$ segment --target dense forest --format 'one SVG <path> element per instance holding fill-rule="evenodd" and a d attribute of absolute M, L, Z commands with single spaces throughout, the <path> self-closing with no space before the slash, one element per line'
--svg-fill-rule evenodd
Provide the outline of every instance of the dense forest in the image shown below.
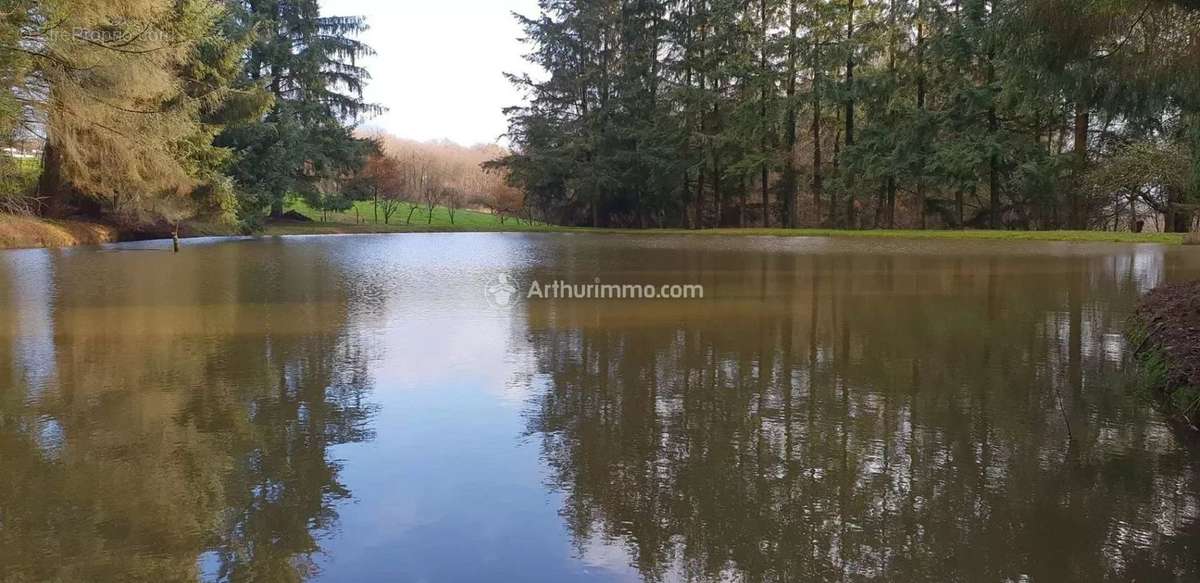
<path fill-rule="evenodd" d="M 529 101 L 508 111 L 514 153 L 499 163 L 549 221 L 578 225 L 714 227 L 719 226 L 838 227 L 1188 230 L 1200 190 L 1200 9 L 1194 0 L 602 0 L 542 0 L 540 16 L 519 17 L 527 33 L 530 60 L 546 74 L 512 77 Z"/>
<path fill-rule="evenodd" d="M 1189 230 L 1200 195 L 1200 12 L 1193 0 L 1026 0 L 541 0 L 539 15 L 518 16 L 536 74 L 510 76 L 526 95 L 526 103 L 508 109 L 510 150 L 400 147 L 384 135 L 359 132 L 358 125 L 383 109 L 362 98 L 369 74 L 360 62 L 373 51 L 357 39 L 368 25 L 362 18 L 322 16 L 318 0 L 6 0 L 0 16 L 0 73 L 10 90 L 0 93 L 0 212 L 101 217 L 114 222 L 167 225 L 197 219 L 254 228 L 300 199 L 319 212 L 349 209 L 354 199 L 399 200 L 429 208 L 466 207 L 565 225 L 704 228 L 721 226 Z"/>
<path fill-rule="evenodd" d="M 4 170 L 3 210 L 59 216 L 77 214 L 153 222 L 171 222 L 198 217 L 251 223 L 268 213 L 280 215 L 289 196 L 322 199 L 361 168 L 378 144 L 354 135 L 355 124 L 381 108 L 362 99 L 362 88 L 370 75 L 357 63 L 372 50 L 354 38 L 367 27 L 361 18 L 321 16 L 317 0 L 7 0 L 0 21 L 0 73 L 11 90 L 0 95 L 0 128 L 7 142 L 0 163 Z"/>

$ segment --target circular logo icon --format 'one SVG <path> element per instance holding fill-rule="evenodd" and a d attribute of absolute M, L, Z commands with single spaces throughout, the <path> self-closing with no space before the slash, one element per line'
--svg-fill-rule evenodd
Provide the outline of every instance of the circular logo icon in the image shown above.
<path fill-rule="evenodd" d="M 515 301 L 518 289 L 512 279 L 507 273 L 502 273 L 497 276 L 497 280 L 489 284 L 484 289 L 484 295 L 490 304 L 497 307 L 508 307 Z"/>

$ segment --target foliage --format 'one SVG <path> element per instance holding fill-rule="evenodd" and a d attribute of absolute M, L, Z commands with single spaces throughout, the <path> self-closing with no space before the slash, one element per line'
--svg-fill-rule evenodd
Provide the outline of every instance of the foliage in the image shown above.
<path fill-rule="evenodd" d="M 506 171 L 491 168 L 493 163 L 508 153 L 494 144 L 465 147 L 446 141 L 425 143 L 401 139 L 382 133 L 363 133 L 364 138 L 376 143 L 382 156 L 369 160 L 364 169 L 350 182 L 356 198 L 376 200 L 381 197 L 391 206 L 401 201 L 425 206 L 427 223 L 433 221 L 430 209 L 441 206 L 447 209 L 449 218 L 453 223 L 456 211 L 464 207 L 487 209 L 502 222 L 511 217 L 523 216 L 525 196 L 506 182 Z M 411 212 L 405 222 L 411 222 Z"/>
<path fill-rule="evenodd" d="M 30 73 L 16 92 L 28 105 L 26 128 L 44 128 L 47 140 L 40 194 L 48 197 L 53 212 L 66 212 L 70 207 L 95 201 L 107 212 L 118 215 L 149 213 L 172 220 L 193 213 L 190 195 L 206 176 L 196 171 L 196 159 L 209 154 L 210 142 L 200 121 L 200 112 L 220 101 L 222 92 L 219 87 L 200 94 L 186 76 L 200 44 L 211 42 L 213 29 L 222 12 L 221 5 L 199 0 L 172 1 L 162 0 L 65 2 L 48 0 L 32 3 L 21 29 L 21 47 L 30 57 Z"/>
<path fill-rule="evenodd" d="M 850 227 L 925 226 L 1016 228 L 1126 228 L 1162 212 L 1169 215 L 1164 228 L 1179 229 L 1197 195 L 1195 179 L 1166 196 L 1150 177 L 1132 187 L 1148 193 L 1130 208 L 1110 181 L 1087 177 L 1142 147 L 1173 153 L 1166 172 L 1179 177 L 1199 159 L 1194 121 L 1200 105 L 1193 66 L 1200 53 L 1200 13 L 1167 3 L 975 0 L 751 0 L 616 1 L 542 0 L 539 15 L 518 17 L 529 46 L 528 60 L 546 71 L 543 76 L 512 76 L 529 101 L 508 110 L 513 153 L 499 163 L 544 216 L 561 223 L 601 226 L 793 226 L 802 215 L 808 224 Z"/>
<path fill-rule="evenodd" d="M 404 193 L 404 173 L 397 159 L 377 152 L 369 157 L 361 170 L 350 180 L 348 188 L 349 196 L 356 200 L 369 200 L 372 204 L 372 214 L 375 223 L 379 223 L 381 216 L 384 225 L 388 225 L 403 199 Z"/>
<path fill-rule="evenodd" d="M 5 149 L 0 154 L 0 212 L 16 212 L 30 210 L 33 187 L 29 179 L 31 167 L 19 154 L 28 141 L 29 133 L 27 126 L 28 115 L 20 88 L 24 86 L 33 60 L 28 52 L 16 50 L 22 41 L 22 32 L 27 26 L 30 16 L 29 11 L 33 4 L 27 0 L 6 0 L 0 4 L 0 83 L 14 90 L 0 92 L 0 148 Z"/>
<path fill-rule="evenodd" d="M 39 160 L 8 155 L 2 155 L 0 159 L 0 213 L 17 214 L 29 214 L 33 212 L 36 202 L 32 196 L 36 188 L 37 179 L 41 171 Z"/>
<path fill-rule="evenodd" d="M 372 53 L 371 48 L 353 38 L 368 28 L 361 17 L 322 17 L 316 0 L 282 0 L 271 2 L 234 2 L 233 10 L 240 28 L 255 32 L 242 66 L 245 81 L 263 87 L 274 99 L 268 112 L 248 123 L 231 126 L 216 141 L 236 152 L 230 173 L 245 193 L 243 213 L 250 216 L 269 206 L 273 215 L 281 215 L 285 198 L 295 193 L 311 200 L 325 199 L 330 182 L 345 179 L 361 167 L 371 150 L 371 144 L 354 136 L 352 125 L 365 116 L 381 111 L 380 107 L 363 101 L 362 90 L 370 75 L 357 64 L 359 59 Z"/>

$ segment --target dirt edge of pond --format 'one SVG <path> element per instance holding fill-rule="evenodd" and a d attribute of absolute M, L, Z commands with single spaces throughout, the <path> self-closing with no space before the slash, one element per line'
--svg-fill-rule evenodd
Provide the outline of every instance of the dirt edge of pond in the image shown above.
<path fill-rule="evenodd" d="M 9 249 L 59 248 L 131 241 L 169 239 L 173 237 L 176 226 L 164 223 L 147 223 L 123 226 L 81 217 L 60 220 L 29 216 L 0 213 L 0 250 Z M 179 234 L 182 238 L 235 236 L 242 234 L 236 226 L 196 221 L 188 221 L 178 225 Z"/>
<path fill-rule="evenodd" d="M 740 236 L 803 237 L 836 237 L 923 240 L 978 240 L 1100 243 L 1180 244 L 1184 242 L 1184 235 L 1158 233 L 1142 234 L 1093 231 L 948 231 L 942 230 L 914 231 L 803 229 L 708 229 L 704 230 L 652 229 L 639 230 L 578 228 L 513 223 L 490 225 L 394 225 L 324 223 L 291 219 L 268 219 L 257 232 L 247 232 L 235 225 L 196 221 L 179 223 L 179 234 L 182 238 L 237 236 L 251 234 L 271 236 L 302 235 L 432 233 L 493 233 L 497 232 L 595 234 L 650 236 L 654 235 L 735 237 Z M 176 226 L 163 223 L 123 225 L 86 217 L 56 220 L 30 216 L 0 213 L 0 249 L 49 248 L 171 238 Z"/>
<path fill-rule="evenodd" d="M 119 239 L 119 233 L 116 227 L 90 222 L 71 220 L 50 220 L 38 218 L 4 214 L 0 214 L 0 249 L 51 248 L 100 244 L 114 242 Z"/>
<path fill-rule="evenodd" d="M 1135 356 L 1146 375 L 1150 385 L 1162 393 L 1171 415 L 1179 417 L 1194 429 L 1200 429 L 1200 281 L 1163 285 L 1153 290 L 1143 298 L 1135 312 L 1131 334 L 1135 347 Z"/>

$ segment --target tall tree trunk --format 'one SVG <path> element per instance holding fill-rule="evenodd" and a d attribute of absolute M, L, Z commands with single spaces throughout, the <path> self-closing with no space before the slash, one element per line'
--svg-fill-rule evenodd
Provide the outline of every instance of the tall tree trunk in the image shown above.
<path fill-rule="evenodd" d="M 696 186 L 697 212 L 701 230 L 706 226 L 706 214 L 704 214 L 704 174 L 704 154 L 702 145 L 701 151 L 700 170 L 700 181 Z M 700 62 L 706 62 L 708 35 L 708 21 L 704 19 L 700 27 Z M 703 134 L 706 129 L 706 112 L 701 108 L 700 117 L 700 133 Z M 700 92 L 706 90 L 709 80 L 702 70 L 700 74 Z M 710 144 L 708 148 L 713 158 L 713 168 L 716 169 L 716 151 Z M 713 188 L 713 198 L 714 204 L 719 188 Z M 720 227 L 720 208 L 718 204 L 718 227 Z M 716 80 L 712 81 L 714 91 L 716 88 Z"/>
<path fill-rule="evenodd" d="M 991 229 L 999 229 L 1001 225 L 1001 207 L 999 178 L 998 155 L 994 153 L 990 156 L 989 163 L 989 180 L 990 212 L 989 221 Z M 989 115 L 990 120 L 995 118 L 994 112 Z"/>
<path fill-rule="evenodd" d="M 693 87 L 694 75 L 692 63 L 693 44 L 692 39 L 692 23 L 694 12 L 693 2 L 688 2 L 687 7 L 684 28 L 685 32 L 684 49 L 685 76 L 684 85 L 685 89 L 690 93 Z M 700 228 L 696 200 L 688 201 L 690 189 L 690 169 L 685 167 L 683 173 L 684 178 L 683 189 L 683 210 L 685 226 L 690 229 Z M 693 132 L 695 113 L 692 99 L 688 98 L 685 102 L 685 128 L 688 133 Z M 684 140 L 681 159 L 690 160 L 690 140 Z M 702 190 L 703 177 L 701 169 L 699 181 Z"/>
<path fill-rule="evenodd" d="M 813 80 L 813 111 L 811 127 L 813 146 L 812 189 L 815 226 L 819 227 L 822 223 L 822 205 L 824 178 L 823 173 L 821 118 L 821 74 L 819 53 L 821 44 L 814 43 Z"/>
<path fill-rule="evenodd" d="M 768 107 L 769 92 L 766 78 L 769 74 L 767 59 L 768 31 L 767 12 L 767 0 L 760 0 L 760 26 L 761 38 L 759 72 L 764 78 L 760 80 L 761 85 L 760 108 L 760 120 L 761 124 L 760 149 L 762 157 L 760 183 L 761 190 L 762 216 L 761 221 L 764 228 L 770 228 L 769 183 L 769 169 L 767 160 L 769 153 L 768 136 L 769 130 Z"/>
<path fill-rule="evenodd" d="M 965 228 L 965 194 L 963 188 L 960 187 L 956 189 L 955 196 L 955 203 L 957 222 L 956 227 L 961 230 Z"/>
<path fill-rule="evenodd" d="M 886 203 L 887 213 L 886 218 L 887 222 L 887 226 L 890 230 L 895 228 L 895 213 L 897 186 L 896 176 L 892 175 L 888 175 L 885 180 Z"/>
<path fill-rule="evenodd" d="M 989 135 L 993 142 L 998 138 L 998 119 L 996 107 L 996 92 L 993 87 L 995 80 L 995 31 L 990 29 L 995 28 L 996 0 L 992 0 L 991 5 L 992 21 L 989 22 L 987 63 L 986 68 L 986 75 L 987 89 L 989 93 L 989 106 L 987 114 Z M 995 147 L 989 157 L 989 196 L 990 200 L 989 219 L 989 225 L 992 230 L 1000 228 L 1000 218 L 1001 209 L 999 175 L 999 159 Z"/>
<path fill-rule="evenodd" d="M 847 0 L 848 12 L 846 42 L 847 57 L 845 75 L 845 81 L 847 96 L 845 107 L 845 144 L 847 149 L 852 148 L 855 142 L 854 132 L 855 128 L 854 68 L 855 68 L 853 39 L 854 31 L 854 22 L 855 0 Z M 855 197 L 852 177 L 848 173 L 846 183 L 850 185 L 846 193 L 846 228 L 854 228 L 855 218 Z"/>
<path fill-rule="evenodd" d="M 843 137 L 842 130 L 842 110 L 835 107 L 835 126 L 836 130 L 833 142 L 832 163 L 833 176 L 837 177 L 840 173 L 841 159 L 841 146 Z M 841 190 L 835 185 L 830 194 L 829 224 L 834 228 L 842 227 L 842 210 L 839 195 Z"/>
<path fill-rule="evenodd" d="M 887 200 L 887 181 L 886 179 L 880 183 L 877 193 L 877 198 L 873 224 L 873 228 L 879 229 L 886 226 Z"/>
<path fill-rule="evenodd" d="M 897 0 L 890 0 L 888 16 L 889 35 L 888 70 L 892 90 L 895 91 L 898 86 L 897 79 L 897 58 L 898 44 L 897 17 L 896 13 L 897 7 Z M 888 229 L 895 228 L 895 209 L 897 185 L 894 173 L 889 173 L 885 179 L 885 193 L 883 202 L 886 207 L 886 221 Z M 888 111 L 888 118 L 889 126 L 894 132 L 895 126 L 895 115 Z"/>
<path fill-rule="evenodd" d="M 1183 202 L 1183 193 L 1173 189 L 1167 195 L 1167 209 L 1164 218 L 1164 232 L 1173 233 L 1185 233 L 1191 231 L 1192 225 L 1192 214 L 1181 207 Z"/>
<path fill-rule="evenodd" d="M 746 212 L 748 204 L 748 191 L 750 186 L 747 183 L 750 179 L 744 176 L 741 182 L 740 193 L 740 199 L 738 213 L 738 228 L 746 228 Z"/>
<path fill-rule="evenodd" d="M 37 194 L 40 200 L 38 211 L 41 215 L 52 218 L 60 218 L 70 214 L 70 202 L 75 192 L 73 188 L 67 181 L 62 171 L 63 165 L 62 153 L 57 145 L 50 138 L 43 147 L 42 158 L 42 170 L 37 185 Z"/>
<path fill-rule="evenodd" d="M 797 226 L 797 210 L 798 204 L 796 156 L 797 132 L 797 107 L 795 101 L 797 82 L 797 62 L 798 54 L 797 37 L 799 26 L 798 0 L 790 0 L 789 7 L 788 75 L 786 92 L 787 100 L 786 127 L 786 157 L 784 170 L 783 199 L 785 227 L 792 228 Z"/>
<path fill-rule="evenodd" d="M 721 185 L 721 171 L 720 167 L 719 154 L 714 150 L 712 155 L 713 171 L 712 180 L 713 200 L 716 212 L 716 227 L 720 227 L 724 226 L 724 201 L 722 200 Z"/>
<path fill-rule="evenodd" d="M 724 212 L 725 206 L 721 189 L 722 175 L 720 156 L 718 149 L 714 144 L 712 148 L 713 170 L 713 194 L 717 217 L 717 227 L 724 226 Z M 713 112 L 714 133 L 719 135 L 723 129 L 720 117 L 720 102 L 723 92 L 721 80 L 717 79 L 713 84 L 716 91 L 716 98 L 714 99 Z"/>
<path fill-rule="evenodd" d="M 1086 100 L 1081 100 L 1076 103 L 1074 117 L 1074 141 L 1075 169 L 1076 175 L 1075 186 L 1069 190 L 1069 212 L 1070 228 L 1075 229 L 1086 229 L 1086 223 L 1080 193 L 1081 186 L 1084 182 L 1083 178 L 1088 168 L 1088 159 L 1090 116 L 1089 106 Z"/>
<path fill-rule="evenodd" d="M 916 56 L 917 78 L 916 101 L 920 123 L 924 127 L 925 121 L 926 99 L 926 78 L 924 57 L 925 51 L 925 0 L 918 0 L 916 17 L 917 23 Z M 919 144 L 916 177 L 916 211 L 918 215 L 918 227 L 923 230 L 927 228 L 926 201 L 926 187 L 924 174 L 926 144 L 923 142 Z"/>

